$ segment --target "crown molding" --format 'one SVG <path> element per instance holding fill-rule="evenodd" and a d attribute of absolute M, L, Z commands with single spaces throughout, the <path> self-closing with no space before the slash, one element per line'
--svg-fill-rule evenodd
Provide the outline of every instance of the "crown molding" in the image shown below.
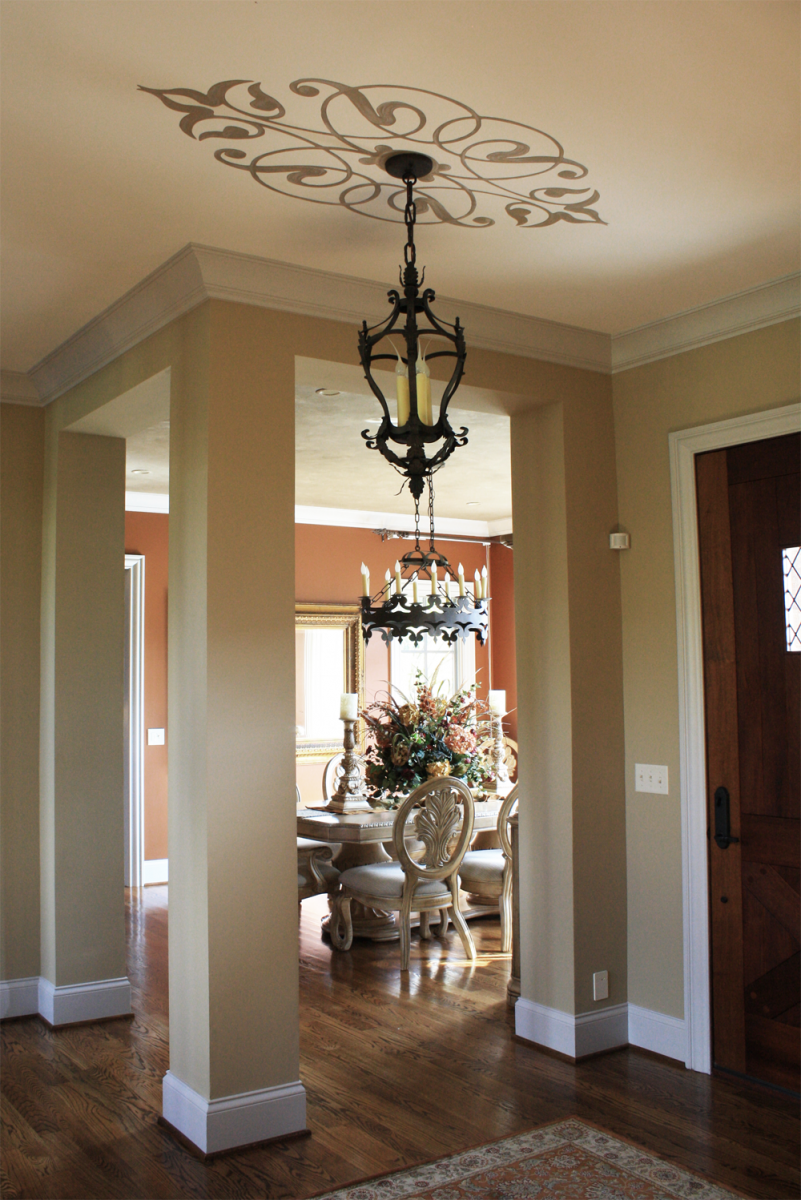
<path fill-rule="evenodd" d="M 49 403 L 135 345 L 207 299 L 237 302 L 359 325 L 362 320 L 379 321 L 387 312 L 387 288 L 384 284 L 190 243 L 37 364 L 28 374 L 42 403 Z M 458 314 L 470 329 L 470 345 L 606 373 L 610 370 L 609 335 L 443 297 L 438 300 L 438 312 L 451 321 Z"/>
<path fill-rule="evenodd" d="M 641 326 L 611 337 L 611 372 L 615 373 L 801 316 L 801 274 L 793 273 L 767 284 L 752 288 L 714 302 L 687 310 L 668 318 Z"/>
<path fill-rule="evenodd" d="M 377 321 L 386 314 L 386 285 L 375 282 L 190 243 L 53 351 L 26 374 L 3 371 L 3 399 L 16 403 L 49 403 L 129 349 L 207 299 L 231 301 L 358 325 L 362 320 Z M 449 321 L 458 314 L 469 331 L 469 346 L 610 374 L 800 315 L 798 273 L 615 336 L 442 296 L 438 298 L 438 312 Z"/>
<path fill-rule="evenodd" d="M 146 493 L 125 490 L 125 512 L 157 513 L 164 514 L 169 514 L 169 495 L 165 493 Z"/>
<path fill-rule="evenodd" d="M 0 373 L 0 402 L 7 403 L 36 406 L 42 406 L 45 402 L 41 398 L 32 379 L 26 373 L 3 370 Z"/>

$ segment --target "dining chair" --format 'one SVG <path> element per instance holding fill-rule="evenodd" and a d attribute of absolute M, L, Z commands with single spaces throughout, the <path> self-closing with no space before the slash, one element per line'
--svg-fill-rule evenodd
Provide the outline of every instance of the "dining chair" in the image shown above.
<path fill-rule="evenodd" d="M 314 895 L 332 891 L 337 885 L 340 873 L 331 860 L 338 847 L 325 842 L 297 836 L 297 847 L 298 902 Z M 301 793 L 296 783 L 296 805 L 301 806 Z"/>
<path fill-rule="evenodd" d="M 408 971 L 410 952 L 410 918 L 412 910 L 425 915 L 436 910 L 441 910 L 440 935 L 445 935 L 450 917 L 458 931 L 468 958 L 473 960 L 476 956 L 473 940 L 459 908 L 458 869 L 472 836 L 474 820 L 474 801 L 469 788 L 458 779 L 447 777 L 429 780 L 418 787 L 398 807 L 393 824 L 393 845 L 398 860 L 368 864 L 347 869 L 340 876 L 338 889 L 333 896 L 329 932 L 335 949 L 349 951 L 353 938 L 351 905 L 354 901 L 366 907 L 397 912 L 400 937 L 401 971 Z M 424 851 L 419 859 L 412 858 L 406 839 L 423 843 Z M 407 831 L 407 821 L 414 810 L 414 816 Z"/>
<path fill-rule="evenodd" d="M 513 884 L 512 853 L 509 832 L 509 821 L 518 799 L 518 785 L 516 784 L 503 800 L 498 816 L 497 834 L 501 845 L 500 849 L 467 850 L 458 871 L 462 890 L 470 894 L 475 903 L 499 904 L 501 928 L 501 953 L 509 953 L 511 949 L 512 931 L 512 888 Z"/>

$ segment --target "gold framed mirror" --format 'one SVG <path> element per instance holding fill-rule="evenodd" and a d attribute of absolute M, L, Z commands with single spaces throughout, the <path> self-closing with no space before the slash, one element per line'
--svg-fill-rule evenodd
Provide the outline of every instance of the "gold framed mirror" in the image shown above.
<path fill-rule="evenodd" d="M 343 749 L 343 727 L 340 718 L 340 696 L 345 692 L 358 694 L 360 711 L 364 706 L 364 665 L 360 607 L 355 605 L 297 603 L 296 608 L 295 633 L 296 661 L 296 756 L 299 760 L 324 761 Z M 357 729 L 357 753 L 363 753 L 364 725 L 360 720 Z"/>

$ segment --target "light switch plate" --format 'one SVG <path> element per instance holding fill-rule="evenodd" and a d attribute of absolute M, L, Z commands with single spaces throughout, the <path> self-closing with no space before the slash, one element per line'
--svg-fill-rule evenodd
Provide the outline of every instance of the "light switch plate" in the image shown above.
<path fill-rule="evenodd" d="M 668 794 L 669 790 L 668 783 L 668 769 L 667 765 L 635 764 L 635 791 L 656 794 Z"/>
<path fill-rule="evenodd" d="M 608 998 L 609 993 L 608 984 L 608 971 L 603 970 L 593 974 L 593 999 L 597 1001 Z"/>
<path fill-rule="evenodd" d="M 165 745 L 165 728 L 148 728 L 147 733 L 147 745 Z"/>

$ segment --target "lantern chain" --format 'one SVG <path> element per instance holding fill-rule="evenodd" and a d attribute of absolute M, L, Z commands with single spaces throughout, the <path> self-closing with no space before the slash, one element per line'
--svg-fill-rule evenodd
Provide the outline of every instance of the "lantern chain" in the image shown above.
<path fill-rule="evenodd" d="M 404 218 L 407 229 L 407 243 L 404 249 L 404 261 L 407 266 L 414 266 L 416 262 L 416 250 L 414 242 L 414 227 L 416 220 L 416 205 L 413 193 L 413 189 L 416 179 L 414 175 L 408 174 L 404 179 L 407 189 L 407 198 L 404 213 Z"/>
<path fill-rule="evenodd" d="M 433 553 L 435 549 L 434 535 L 435 537 L 434 520 L 434 499 L 433 476 L 433 472 L 429 472 L 427 477 L 429 497 L 428 510 L 429 508 L 430 542 L 430 549 Z"/>

